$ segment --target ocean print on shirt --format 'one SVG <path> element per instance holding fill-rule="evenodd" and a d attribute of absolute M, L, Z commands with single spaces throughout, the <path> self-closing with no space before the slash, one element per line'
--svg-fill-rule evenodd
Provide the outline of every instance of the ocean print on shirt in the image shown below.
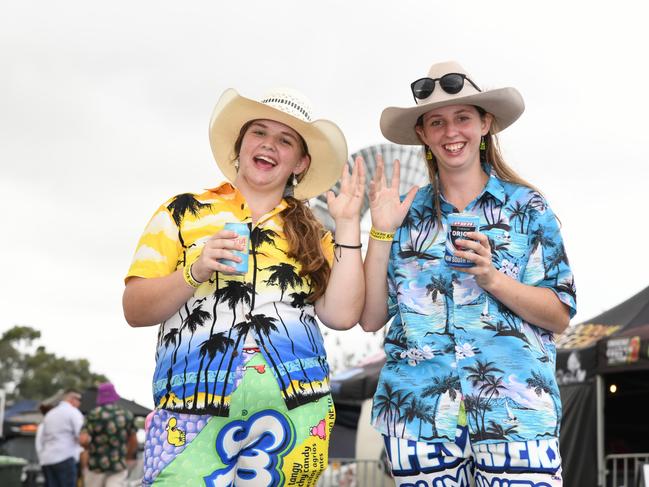
<path fill-rule="evenodd" d="M 381 374 L 373 408 L 373 423 L 383 434 L 419 441 L 450 441 L 454 438 L 461 401 L 465 405 L 471 441 L 475 443 L 529 440 L 558 437 L 561 412 L 559 392 L 554 375 L 556 350 L 552 333 L 523 320 L 480 288 L 471 275 L 450 267 L 444 260 L 447 215 L 458 210 L 442 199 L 442 229 L 436 226 L 431 185 L 420 189 L 393 241 L 388 271 L 389 311 L 394 318 L 385 340 L 387 362 Z M 542 196 L 534 190 L 501 180 L 492 173 L 483 191 L 464 211 L 480 217 L 479 231 L 488 235 L 495 269 L 525 284 L 550 288 L 568 308 L 572 317 L 576 311 L 574 282 L 559 230 L 558 221 Z"/>

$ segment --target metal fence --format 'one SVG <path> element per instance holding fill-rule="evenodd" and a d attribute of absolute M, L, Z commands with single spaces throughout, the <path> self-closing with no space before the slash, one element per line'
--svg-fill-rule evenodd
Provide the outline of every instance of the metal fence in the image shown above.
<path fill-rule="evenodd" d="M 328 467 L 320 477 L 316 487 L 393 487 L 395 483 L 388 473 L 382 461 L 376 460 L 366 460 L 351 458 L 330 458 Z"/>
<path fill-rule="evenodd" d="M 605 460 L 606 471 L 605 478 L 605 487 L 649 487 L 649 479 L 645 478 L 643 471 L 645 465 L 649 465 L 649 453 L 643 454 L 618 454 L 606 455 Z"/>

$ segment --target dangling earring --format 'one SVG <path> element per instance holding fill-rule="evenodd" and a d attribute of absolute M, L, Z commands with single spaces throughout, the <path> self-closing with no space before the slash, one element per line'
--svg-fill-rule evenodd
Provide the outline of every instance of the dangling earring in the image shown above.
<path fill-rule="evenodd" d="M 237 159 L 239 158 L 235 159 L 233 163 L 236 170 L 238 171 L 239 167 L 239 159 Z"/>
<path fill-rule="evenodd" d="M 292 179 L 291 183 L 293 187 L 297 186 L 298 182 L 297 175 L 294 173 L 293 172 Z"/>
<path fill-rule="evenodd" d="M 485 141 L 484 136 L 481 136 L 481 140 L 479 148 L 482 151 L 486 150 L 486 145 Z"/>
<path fill-rule="evenodd" d="M 428 161 L 432 160 L 433 159 L 433 155 L 431 150 L 427 145 L 426 147 L 425 156 Z"/>

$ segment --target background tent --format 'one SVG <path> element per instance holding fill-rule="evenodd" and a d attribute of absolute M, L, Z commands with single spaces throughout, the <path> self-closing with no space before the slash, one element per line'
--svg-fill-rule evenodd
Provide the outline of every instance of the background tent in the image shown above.
<path fill-rule="evenodd" d="M 619 453 L 649 453 L 649 425 L 646 419 L 646 405 L 649 401 L 649 286 L 627 300 L 581 324 L 571 327 L 557 339 L 557 378 L 559 382 L 564 412 L 561 431 L 561 450 L 565 467 L 564 477 L 566 485 L 585 486 L 599 485 L 598 472 L 604 469 L 604 455 Z"/>

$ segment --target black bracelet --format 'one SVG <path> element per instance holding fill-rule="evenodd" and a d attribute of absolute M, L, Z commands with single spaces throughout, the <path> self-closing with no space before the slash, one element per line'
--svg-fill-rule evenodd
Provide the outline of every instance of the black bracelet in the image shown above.
<path fill-rule="evenodd" d="M 334 256 L 337 262 L 342 252 L 340 249 L 338 256 L 337 254 L 336 256 L 336 249 L 338 248 L 343 249 L 341 248 L 352 249 L 360 249 L 362 248 L 362 244 L 354 245 L 350 245 L 340 244 L 334 241 L 333 243 L 334 249 Z"/>

